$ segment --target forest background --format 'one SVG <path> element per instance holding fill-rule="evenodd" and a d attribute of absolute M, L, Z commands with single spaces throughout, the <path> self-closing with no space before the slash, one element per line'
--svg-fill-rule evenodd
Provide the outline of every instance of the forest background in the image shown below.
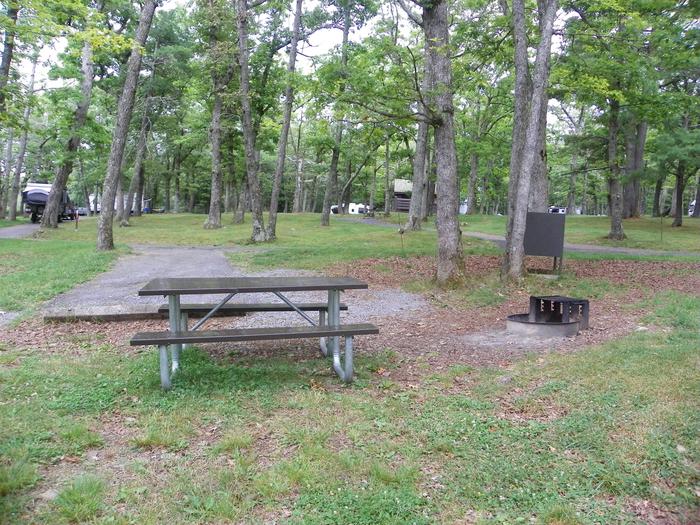
<path fill-rule="evenodd" d="M 698 6 L 686 1 L 593 0 L 581 2 L 463 1 L 405 2 L 214 0 L 160 6 L 155 2 L 54 0 L 3 2 L 3 52 L 0 67 L 0 139 L 4 144 L 0 177 L 0 215 L 15 219 L 19 192 L 26 181 L 52 182 L 55 188 L 67 187 L 75 203 L 89 208 L 90 195 L 121 204 L 101 216 L 97 247 L 111 249 L 113 212 L 120 226 L 129 225 L 129 208 L 138 216 L 146 199 L 151 210 L 206 213 L 205 228 L 219 228 L 225 220 L 241 223 L 250 209 L 253 242 L 275 239 L 276 212 L 321 212 L 321 224 L 327 224 L 331 205 L 361 202 L 388 213 L 393 203 L 393 179 L 412 179 L 415 189 L 405 229 L 419 229 L 430 211 L 432 182 L 437 182 L 438 281 L 459 277 L 460 242 L 456 212 L 461 201 L 471 213 L 508 215 L 507 235 L 510 245 L 522 244 L 518 210 L 545 211 L 550 204 L 566 206 L 569 213 L 611 216 L 610 238 L 623 239 L 622 218 L 669 213 L 680 227 L 690 202 L 700 197 Z M 49 206 L 42 226 L 56 227 L 58 211 Z M 521 256 L 508 248 L 506 260 L 515 257 L 513 277 L 521 272 Z M 47 72 L 50 82 L 36 77 L 36 68 Z"/>

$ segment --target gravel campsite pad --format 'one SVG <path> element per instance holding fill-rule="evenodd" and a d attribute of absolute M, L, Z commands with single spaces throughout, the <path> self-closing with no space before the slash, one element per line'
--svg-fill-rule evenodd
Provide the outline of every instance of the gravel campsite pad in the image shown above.
<path fill-rule="evenodd" d="M 351 307 L 340 315 L 344 322 L 373 322 L 380 327 L 380 335 L 357 338 L 358 355 L 389 351 L 395 355 L 396 366 L 390 373 L 395 381 L 416 381 L 428 371 L 432 373 L 457 365 L 506 367 L 515 360 L 531 353 L 568 352 L 639 330 L 649 329 L 640 321 L 645 313 L 641 307 L 629 308 L 633 304 L 662 290 L 678 290 L 700 294 L 700 263 L 679 262 L 601 261 L 567 261 L 567 270 L 581 279 L 606 279 L 613 293 L 591 300 L 591 328 L 574 338 L 555 340 L 525 340 L 505 334 L 505 316 L 527 310 L 528 294 L 520 289 L 512 290 L 496 304 L 481 306 L 455 302 L 449 291 L 407 292 L 401 288 L 415 281 L 430 280 L 434 272 L 434 259 L 427 257 L 359 260 L 333 267 L 326 273 L 353 276 L 369 282 L 369 290 L 347 291 L 341 298 Z M 66 306 L 91 302 L 163 302 L 162 297 L 138 297 L 137 291 L 148 279 L 165 274 L 180 276 L 199 274 L 206 267 L 206 275 L 262 275 L 279 276 L 309 274 L 298 270 L 280 269 L 255 273 L 230 265 L 222 250 L 197 248 L 135 247 L 133 254 L 122 258 L 112 270 L 50 301 L 46 307 Z M 128 339 L 137 331 L 165 329 L 166 322 L 158 320 L 100 323 L 85 321 L 53 325 L 34 319 L 24 321 L 0 335 L 0 342 L 18 348 L 41 348 L 45 351 L 78 354 L 91 344 L 111 344 L 129 351 L 142 351 L 128 347 Z M 213 355 L 263 356 L 283 352 L 304 359 L 316 359 L 319 354 L 314 340 L 205 345 Z M 258 313 L 236 318 L 219 318 L 209 321 L 212 328 L 299 324 L 298 315 L 290 313 Z M 495 256 L 471 256 L 466 259 L 467 275 L 479 280 L 496 275 L 501 259 Z M 323 301 L 326 295 L 316 292 L 289 294 L 292 299 L 303 301 Z M 266 297 L 253 295 L 248 300 L 265 301 Z"/>

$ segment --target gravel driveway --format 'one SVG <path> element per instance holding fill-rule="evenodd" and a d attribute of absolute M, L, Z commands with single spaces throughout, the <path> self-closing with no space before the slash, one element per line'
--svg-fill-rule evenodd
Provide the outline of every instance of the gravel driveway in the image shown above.
<path fill-rule="evenodd" d="M 203 247 L 173 247 L 140 245 L 132 247 L 132 253 L 120 258 L 110 270 L 85 283 L 81 284 L 45 303 L 41 309 L 45 312 L 57 312 L 89 308 L 141 308 L 145 305 L 158 305 L 165 301 L 164 297 L 156 296 L 138 297 L 138 290 L 148 281 L 157 277 L 286 276 L 313 275 L 315 273 L 301 270 L 277 269 L 254 272 L 232 265 L 226 253 L 235 253 L 237 249 L 227 249 Z M 428 304 L 420 295 L 407 293 L 399 289 L 383 289 L 379 290 L 353 290 L 345 292 L 340 299 L 351 304 L 350 311 L 341 314 L 345 322 L 366 322 L 369 318 L 408 313 L 426 308 Z M 274 319 L 274 324 L 299 324 L 299 317 L 295 312 L 285 313 L 257 313 L 238 320 L 237 326 L 261 326 L 261 320 L 267 317 Z M 327 301 L 326 292 L 296 292 L 287 294 L 290 299 L 302 302 Z M 250 294 L 234 298 L 232 302 L 277 302 L 277 298 L 266 294 Z M 218 302 L 222 295 L 202 296 L 191 295 L 182 300 L 188 302 Z"/>
<path fill-rule="evenodd" d="M 39 224 L 25 223 L 27 224 L 19 224 L 15 226 L 11 226 L 0 228 L 0 239 L 15 239 L 27 237 L 31 235 L 39 229 Z"/>

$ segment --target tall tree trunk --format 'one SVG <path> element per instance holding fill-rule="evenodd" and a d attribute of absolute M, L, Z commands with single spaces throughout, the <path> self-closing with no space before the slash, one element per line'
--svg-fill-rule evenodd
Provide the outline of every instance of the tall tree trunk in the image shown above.
<path fill-rule="evenodd" d="M 304 201 L 305 195 L 305 188 L 303 172 L 304 158 L 301 148 L 302 126 L 303 120 L 300 119 L 297 131 L 295 154 L 296 154 L 296 168 L 295 187 L 292 210 L 294 214 L 305 211 Z"/>
<path fill-rule="evenodd" d="M 146 163 L 142 162 L 138 172 L 138 185 L 136 190 L 134 206 L 134 216 L 139 217 L 142 215 L 143 210 L 143 206 L 144 190 L 146 186 L 145 176 L 146 174 L 145 168 L 145 164 Z"/>
<path fill-rule="evenodd" d="M 239 194 L 239 198 L 234 218 L 234 224 L 243 224 L 245 219 L 245 212 L 248 205 L 249 194 L 247 185 L 247 181 L 242 181 L 240 187 Z"/>
<path fill-rule="evenodd" d="M 329 226 L 330 222 L 330 211 L 332 198 L 337 191 L 338 165 L 343 134 L 343 125 L 344 115 L 340 115 L 337 119 L 330 165 L 327 183 L 325 190 L 321 218 L 321 226 Z M 347 71 L 348 51 L 349 34 L 351 22 L 350 13 L 350 5 L 342 4 L 343 8 L 344 20 L 341 53 L 341 70 L 340 74 L 344 77 Z M 340 87 L 341 94 L 345 88 L 344 82 Z"/>
<path fill-rule="evenodd" d="M 244 140 L 245 160 L 252 219 L 252 228 L 251 241 L 256 242 L 263 242 L 268 240 L 264 223 L 260 182 L 258 176 L 258 165 L 255 147 L 255 133 L 253 125 L 248 58 L 249 54 L 248 45 L 248 13 L 247 0 L 236 0 L 237 12 L 238 46 L 238 56 L 240 71 L 240 98 L 242 113 L 242 120 Z"/>
<path fill-rule="evenodd" d="M 416 137 L 416 150 L 413 159 L 412 190 L 407 221 L 403 229 L 410 231 L 419 231 L 421 228 L 422 208 L 423 202 L 423 191 L 426 184 L 426 164 L 429 123 L 422 118 L 419 122 Z"/>
<path fill-rule="evenodd" d="M 431 143 L 431 137 L 429 132 L 426 143 L 426 160 L 424 174 L 424 182 L 422 190 L 421 205 L 421 222 L 426 222 L 432 211 L 433 200 L 431 193 L 431 178 L 434 178 L 434 158 L 433 149 Z"/>
<path fill-rule="evenodd" d="M 117 181 L 117 188 L 115 200 L 113 206 L 115 210 L 115 218 L 119 223 L 122 220 L 124 212 L 124 195 L 123 186 L 124 182 L 123 171 L 122 169 Z"/>
<path fill-rule="evenodd" d="M 54 180 L 48 198 L 41 222 L 41 228 L 57 228 L 60 210 L 68 179 L 73 169 L 76 154 L 80 145 L 82 129 L 86 121 L 91 99 L 94 75 L 94 68 L 92 60 L 92 47 L 87 39 L 82 47 L 81 60 L 82 79 L 81 84 L 81 99 L 74 113 L 71 134 L 66 147 L 66 155 Z"/>
<path fill-rule="evenodd" d="M 120 226 L 129 226 L 129 217 L 131 212 L 134 207 L 134 199 L 139 192 L 139 188 L 142 188 L 144 172 L 144 164 L 148 134 L 150 130 L 151 121 L 148 117 L 148 98 L 144 102 L 144 111 L 142 117 L 134 164 L 134 172 L 129 186 L 123 214 L 121 219 Z M 141 205 L 141 201 L 137 197 L 137 206 L 140 210 Z"/>
<path fill-rule="evenodd" d="M 610 200 L 609 209 L 611 224 L 610 231 L 607 237 L 613 240 L 623 240 L 626 236 L 623 229 L 622 219 L 623 217 L 622 194 L 622 187 L 620 179 L 620 169 L 617 151 L 617 145 L 619 130 L 619 103 L 616 99 L 611 99 L 609 104 L 610 108 L 608 128 L 608 161 L 610 173 L 609 176 L 609 198 Z"/>
<path fill-rule="evenodd" d="M 516 42 L 516 118 L 524 118 L 527 124 L 514 123 L 514 136 L 511 154 L 511 179 L 515 175 L 515 185 L 509 185 L 509 216 L 505 251 L 501 276 L 510 280 L 520 280 L 524 272 L 524 238 L 530 193 L 530 185 L 533 171 L 536 167 L 538 151 L 537 147 L 541 139 L 541 116 L 542 106 L 547 104 L 546 88 L 549 70 L 548 65 L 554 21 L 557 9 L 557 0 L 549 0 L 540 23 L 541 31 L 536 56 L 531 90 L 524 90 L 522 75 L 526 75 L 528 71 L 524 0 L 513 0 L 513 24 Z M 526 111 L 527 102 L 519 104 L 517 97 L 529 95 L 529 107 Z M 521 134 L 516 134 L 516 127 Z M 515 164 L 517 171 L 512 170 Z"/>
<path fill-rule="evenodd" d="M 285 88 L 285 98 L 283 114 L 283 120 L 278 147 L 277 161 L 273 180 L 268 221 L 268 227 L 267 236 L 270 241 L 276 239 L 276 226 L 278 202 L 281 184 L 285 163 L 287 145 L 294 99 L 294 77 L 296 62 L 297 49 L 300 31 L 303 0 L 296 0 L 296 5 L 287 71 L 287 76 Z"/>
<path fill-rule="evenodd" d="M 10 191 L 12 166 L 14 162 L 13 157 L 14 136 L 14 131 L 11 127 L 8 131 L 8 136 L 6 144 L 5 161 L 5 181 L 0 180 L 0 184 L 3 188 L 0 188 L 0 218 L 4 219 L 6 216 L 6 209 L 8 206 L 8 199 Z"/>
<path fill-rule="evenodd" d="M 157 4 L 157 0 L 145 0 L 142 8 L 133 46 L 128 60 L 126 77 L 118 105 L 116 122 L 113 133 L 110 153 L 103 190 L 103 202 L 108 206 L 103 206 L 98 225 L 97 250 L 114 250 L 113 233 L 113 223 L 114 211 L 112 205 L 116 191 L 117 182 L 120 176 L 121 167 L 129 125 L 133 111 L 134 101 L 138 78 L 141 67 L 142 54 Z"/>
<path fill-rule="evenodd" d="M 685 188 L 686 164 L 684 160 L 680 160 L 676 170 L 676 179 L 674 191 L 675 195 L 675 209 L 673 214 L 674 218 L 671 227 L 678 227 L 682 226 L 684 209 L 683 202 L 683 195 Z"/>
<path fill-rule="evenodd" d="M 29 135 L 29 120 L 32 110 L 32 104 L 31 100 L 34 95 L 34 80 L 36 77 L 36 66 L 39 59 L 39 53 L 36 53 L 32 61 L 32 72 L 29 78 L 29 83 L 27 86 L 27 104 L 24 108 L 24 113 L 22 116 L 22 135 L 19 140 L 19 150 L 17 153 L 17 162 L 15 166 L 15 174 L 10 191 L 9 203 L 10 203 L 9 217 L 12 222 L 17 219 L 17 199 L 19 192 L 20 180 L 22 176 L 22 170 L 24 167 L 24 157 L 27 151 L 27 139 Z"/>
<path fill-rule="evenodd" d="M 575 207 L 576 185 L 578 166 L 578 149 L 575 145 L 574 148 L 571 159 L 569 179 L 569 189 L 567 199 L 567 215 L 574 215 L 576 212 Z"/>
<path fill-rule="evenodd" d="M 6 18 L 7 18 L 2 58 L 0 62 L 0 117 L 4 115 L 6 111 L 6 90 L 9 79 L 9 74 L 14 52 L 15 42 L 15 34 L 19 10 L 19 6 L 16 1 L 10 0 L 7 5 Z"/>
<path fill-rule="evenodd" d="M 436 278 L 439 285 L 461 280 L 464 275 L 464 256 L 458 218 L 459 198 L 456 146 L 455 142 L 452 76 L 449 39 L 449 24 L 448 3 L 444 0 L 433 0 L 433 3 L 423 5 L 423 27 L 428 45 L 427 61 L 429 69 L 430 84 L 434 93 L 431 102 L 434 102 L 434 112 L 433 127 L 435 135 L 435 154 L 437 173 L 437 195 L 438 203 L 436 223 L 438 236 L 437 271 Z"/>
<path fill-rule="evenodd" d="M 645 121 L 628 126 L 625 130 L 625 141 L 626 151 L 625 174 L 626 181 L 623 187 L 623 218 L 639 217 L 641 206 L 641 187 L 640 172 L 643 168 L 644 151 L 648 125 Z"/>
<path fill-rule="evenodd" d="M 204 229 L 216 229 L 221 228 L 221 194 L 222 180 L 221 157 L 221 118 L 223 103 L 221 91 L 215 87 L 214 100 L 210 130 L 210 138 L 212 154 L 211 167 L 211 185 L 209 209 L 208 216 L 204 224 Z"/>
<path fill-rule="evenodd" d="M 538 153 L 536 157 L 531 182 L 528 211 L 539 212 L 547 212 L 549 205 L 549 183 L 547 159 L 547 145 L 546 143 L 547 135 L 548 91 L 545 83 L 543 95 L 543 103 L 540 108 L 537 148 Z M 546 21 L 547 0 L 537 0 L 539 28 L 541 33 L 544 28 L 544 24 Z M 546 53 L 544 57 L 547 70 L 546 75 L 548 79 L 549 76 L 550 62 L 550 53 Z"/>
<path fill-rule="evenodd" d="M 426 167 L 428 147 L 429 126 L 428 117 L 428 109 L 423 104 L 423 99 L 428 96 L 430 89 L 430 80 L 426 65 L 423 72 L 423 78 L 421 84 L 422 95 L 419 102 L 423 116 L 419 121 L 416 136 L 416 148 L 413 160 L 412 189 L 411 198 L 407 220 L 404 229 L 408 231 L 417 231 L 421 229 L 422 216 L 423 194 L 424 187 L 427 183 L 426 176 Z M 427 42 L 424 45 L 424 51 L 427 55 L 428 47 Z"/>

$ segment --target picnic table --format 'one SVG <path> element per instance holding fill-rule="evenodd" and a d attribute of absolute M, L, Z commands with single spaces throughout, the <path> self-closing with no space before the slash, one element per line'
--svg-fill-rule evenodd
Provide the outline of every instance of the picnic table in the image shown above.
<path fill-rule="evenodd" d="M 367 289 L 369 285 L 357 279 L 348 277 L 328 277 L 302 276 L 295 277 L 156 278 L 150 281 L 137 293 L 141 296 L 164 296 L 168 298 L 168 304 L 160 306 L 162 311 L 167 311 L 169 320 L 169 330 L 162 332 L 140 332 L 129 341 L 131 345 L 154 345 L 159 347 L 161 384 L 164 389 L 170 389 L 172 377 L 180 369 L 180 354 L 185 344 L 214 342 L 233 342 L 278 339 L 307 338 L 319 338 L 321 351 L 325 356 L 333 355 L 333 369 L 344 382 L 351 382 L 353 377 L 353 337 L 357 335 L 377 334 L 378 328 L 369 323 L 340 325 L 340 311 L 348 308 L 340 300 L 340 292 L 349 289 Z M 269 312 L 286 312 L 293 311 L 300 315 L 310 326 L 280 326 L 217 330 L 199 330 L 214 315 L 237 315 L 260 311 Z M 327 301 L 318 303 L 296 303 L 287 297 L 287 292 L 327 291 Z M 243 294 L 272 294 L 281 301 L 270 303 L 230 303 L 231 298 Z M 219 294 L 224 296 L 217 304 L 182 304 L 181 296 L 202 294 L 211 295 Z M 203 315 L 193 326 L 189 326 L 189 315 Z M 345 337 L 345 347 L 341 362 L 340 337 Z M 318 312 L 318 321 L 311 317 L 308 312 Z"/>

